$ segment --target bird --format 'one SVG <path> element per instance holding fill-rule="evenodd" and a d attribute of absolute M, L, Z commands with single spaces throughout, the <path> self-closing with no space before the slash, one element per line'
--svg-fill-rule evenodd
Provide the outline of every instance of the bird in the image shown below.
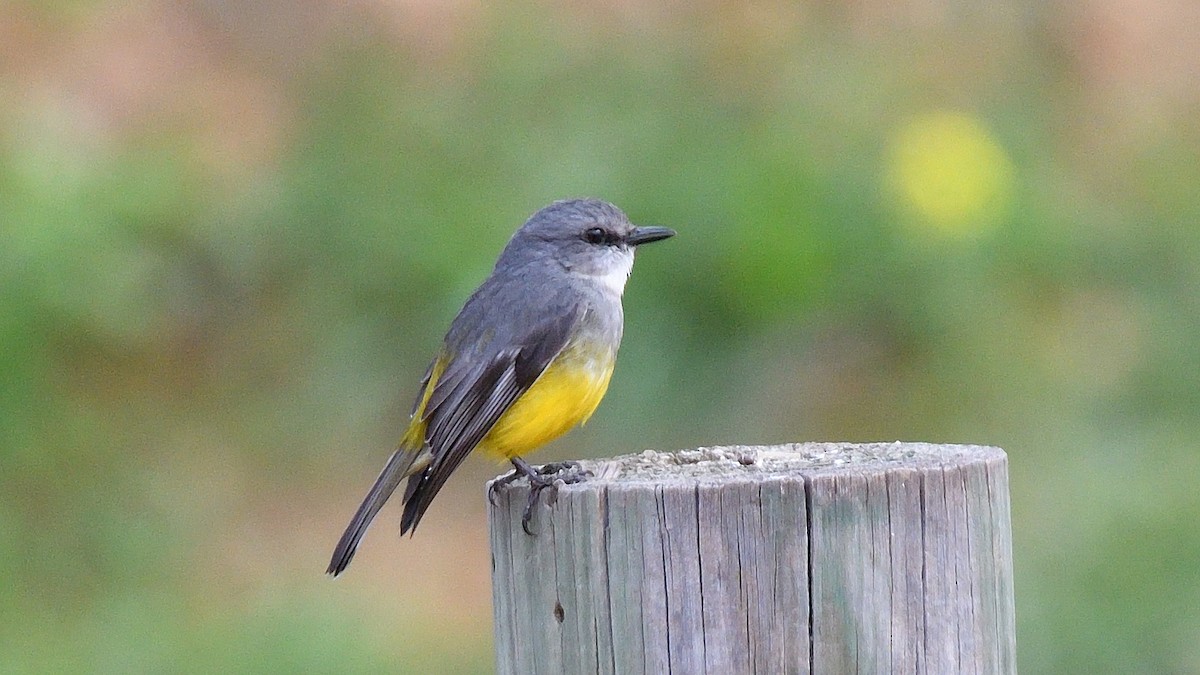
<path fill-rule="evenodd" d="M 510 238 L 487 279 L 471 294 L 451 324 L 421 381 L 406 430 L 336 545 L 326 573 L 335 577 L 347 568 L 374 517 L 406 478 L 400 534 L 413 532 L 440 489 L 468 454 L 477 449 L 512 464 L 513 472 L 502 481 L 526 477 L 532 486 L 523 524 L 527 532 L 530 513 L 539 492 L 557 481 L 576 482 L 587 477 L 570 463 L 533 468 L 522 457 L 587 421 L 606 393 L 623 333 L 622 297 L 638 246 L 675 236 L 676 232 L 668 227 L 634 225 L 617 206 L 597 198 L 558 200 L 532 214 Z"/>

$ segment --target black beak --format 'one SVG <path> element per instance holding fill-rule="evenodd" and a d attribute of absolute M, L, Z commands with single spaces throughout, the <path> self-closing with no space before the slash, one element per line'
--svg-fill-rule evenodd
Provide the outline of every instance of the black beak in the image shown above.
<path fill-rule="evenodd" d="M 674 236 L 676 232 L 670 228 L 654 226 L 648 226 L 646 227 L 635 227 L 633 231 L 625 238 L 626 243 L 631 246 L 637 246 L 643 244 L 661 240 Z"/>

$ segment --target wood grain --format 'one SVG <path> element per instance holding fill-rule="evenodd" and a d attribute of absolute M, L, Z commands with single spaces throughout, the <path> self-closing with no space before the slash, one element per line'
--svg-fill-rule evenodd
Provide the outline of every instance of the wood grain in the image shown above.
<path fill-rule="evenodd" d="M 533 673 L 1015 673 L 1015 628 L 1006 455 L 995 447 L 889 443 L 704 448 L 670 453 L 653 452 L 581 463 L 596 476 L 585 483 L 562 486 L 553 502 L 538 504 L 529 537 L 520 526 L 529 488 L 522 480 L 499 488 L 489 514 L 492 550 L 497 672 L 518 675 Z"/>

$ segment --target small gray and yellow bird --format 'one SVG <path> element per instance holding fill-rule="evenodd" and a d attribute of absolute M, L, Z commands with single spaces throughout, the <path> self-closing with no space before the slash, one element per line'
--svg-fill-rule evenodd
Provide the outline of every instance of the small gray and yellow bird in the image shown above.
<path fill-rule="evenodd" d="M 452 323 L 422 382 L 406 432 L 337 544 L 327 571 L 335 577 L 347 567 L 373 518 L 406 477 L 401 534 L 414 530 L 440 488 L 469 453 L 478 448 L 514 464 L 513 476 L 524 475 L 536 489 L 549 485 L 558 477 L 533 468 L 520 457 L 587 421 L 606 392 L 623 332 L 622 294 L 633 264 L 635 247 L 675 235 L 668 227 L 635 227 L 620 209 L 602 200 L 580 199 L 555 202 L 534 214 L 510 239 L 487 280 L 473 293 Z"/>

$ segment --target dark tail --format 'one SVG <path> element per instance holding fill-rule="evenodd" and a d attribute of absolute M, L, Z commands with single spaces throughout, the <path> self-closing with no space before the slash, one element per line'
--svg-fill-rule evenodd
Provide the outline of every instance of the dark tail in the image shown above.
<path fill-rule="evenodd" d="M 417 525 L 437 494 L 455 469 L 461 464 L 467 453 L 458 453 L 458 456 L 444 456 L 441 462 L 434 462 L 422 471 L 412 473 L 408 481 L 404 495 L 404 509 L 400 529 L 401 535 L 414 531 Z"/>
<path fill-rule="evenodd" d="M 361 504 L 335 547 L 332 558 L 326 573 L 336 576 L 346 569 L 354 555 L 358 544 L 375 516 L 396 489 L 401 481 L 409 472 L 418 453 L 400 448 L 392 455 Z"/>

